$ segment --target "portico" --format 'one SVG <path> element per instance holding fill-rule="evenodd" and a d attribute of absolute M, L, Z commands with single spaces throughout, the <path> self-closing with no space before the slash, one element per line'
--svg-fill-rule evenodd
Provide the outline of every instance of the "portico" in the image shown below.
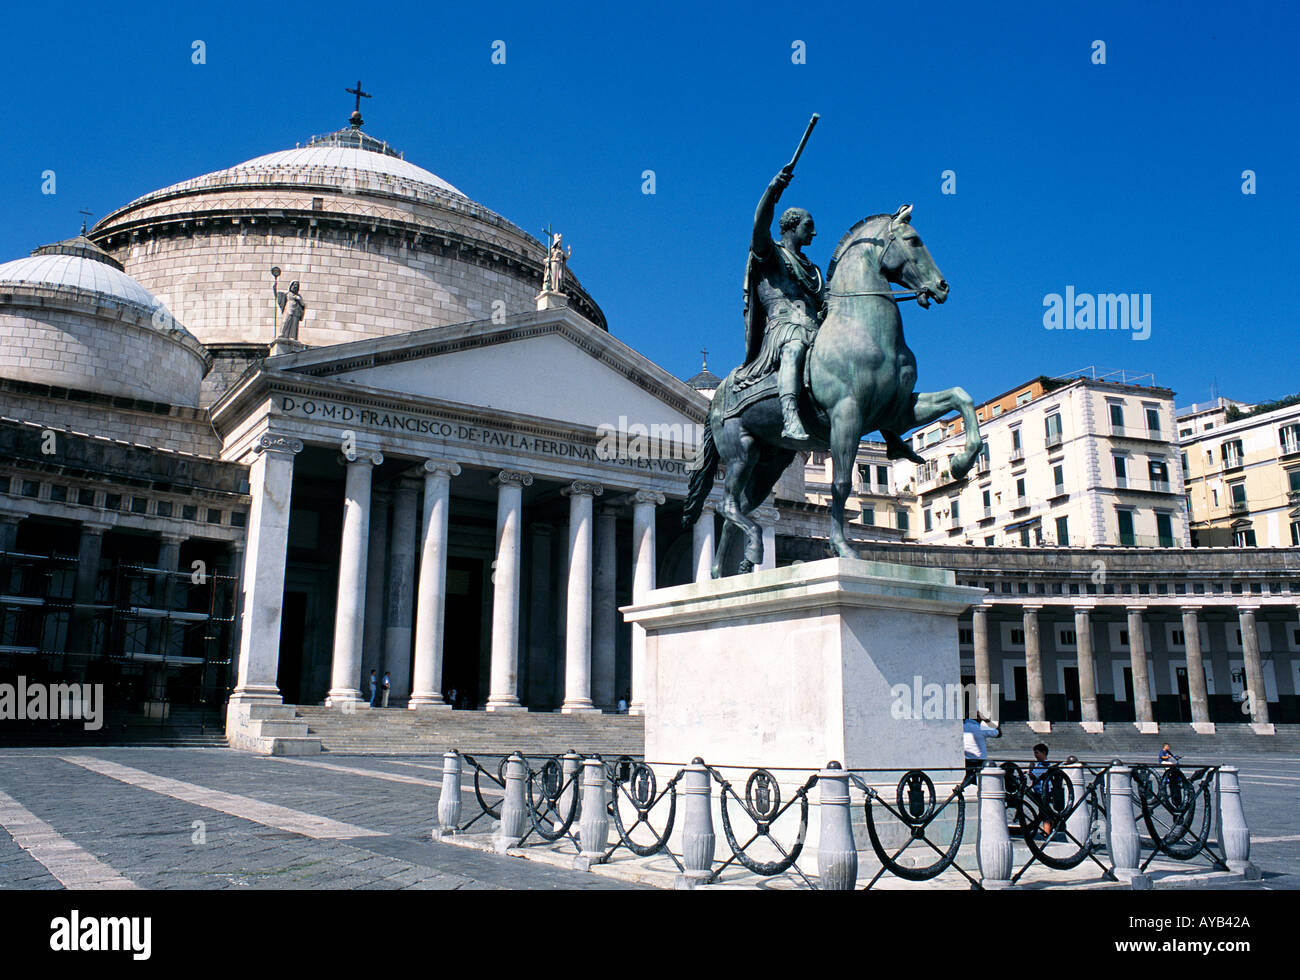
<path fill-rule="evenodd" d="M 713 556 L 711 535 L 680 530 L 680 510 L 703 400 L 679 381 L 567 308 L 472 324 L 273 357 L 229 392 L 212 410 L 228 456 L 251 465 L 245 608 L 236 701 L 322 703 L 350 710 L 369 707 L 369 668 L 390 679 L 389 706 L 429 711 L 456 707 L 577 712 L 608 710 L 626 693 L 637 704 L 636 639 L 615 611 L 640 589 L 691 581 Z M 608 433 L 620 424 L 608 406 L 627 414 L 622 423 L 671 434 L 645 454 L 620 452 Z M 295 583 L 329 583 L 304 602 Z"/>

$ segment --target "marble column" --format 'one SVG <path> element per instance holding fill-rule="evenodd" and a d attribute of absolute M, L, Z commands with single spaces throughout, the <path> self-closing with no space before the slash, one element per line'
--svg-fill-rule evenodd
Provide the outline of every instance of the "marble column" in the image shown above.
<path fill-rule="evenodd" d="M 372 670 L 376 672 L 376 684 L 381 679 L 385 628 L 385 607 L 388 555 L 390 496 L 387 490 L 372 489 L 369 540 L 369 552 L 366 582 L 366 603 L 361 675 L 363 686 L 362 693 L 369 698 L 369 677 Z"/>
<path fill-rule="evenodd" d="M 617 702 L 616 683 L 617 605 L 616 579 L 617 573 L 617 517 L 620 507 L 614 503 L 597 508 L 595 523 L 592 668 L 592 698 L 595 705 L 604 708 L 612 708 Z"/>
<path fill-rule="evenodd" d="M 1247 701 L 1252 725 L 1259 729 L 1266 726 L 1266 730 L 1271 731 L 1272 727 L 1269 721 L 1268 703 L 1260 652 L 1256 620 L 1257 606 L 1243 606 L 1238 609 L 1245 673 Z"/>
<path fill-rule="evenodd" d="M 295 438 L 265 434 L 259 439 L 249 473 L 251 503 L 243 576 L 243 610 L 237 683 L 230 699 L 232 705 L 256 702 L 279 704 L 282 699 L 276 683 L 285 577 L 285 567 L 292 486 L 293 457 L 303 449 L 303 443 Z"/>
<path fill-rule="evenodd" d="M 1158 731 L 1153 715 L 1143 619 L 1144 608 L 1137 606 L 1127 608 L 1127 626 L 1129 639 L 1132 681 L 1135 715 L 1135 723 L 1139 730 L 1145 733 L 1153 733 Z"/>
<path fill-rule="evenodd" d="M 977 711 L 988 720 L 997 720 L 1000 706 L 995 704 L 991 676 L 988 635 L 988 617 L 989 607 L 985 605 L 975 605 L 972 610 L 972 636 L 973 644 Z"/>
<path fill-rule="evenodd" d="M 418 503 L 419 484 L 415 479 L 401 478 L 392 497 L 392 519 L 390 540 L 385 629 L 384 663 L 379 675 L 380 684 L 386 671 L 390 676 L 389 707 L 396 707 L 409 696 L 412 629 L 415 595 L 415 552 L 419 518 Z"/>
<path fill-rule="evenodd" d="M 1034 732 L 1045 733 L 1051 730 L 1050 722 L 1046 719 L 1039 619 L 1038 614 L 1042 607 L 1037 605 L 1025 605 L 1023 609 L 1023 628 L 1025 639 L 1026 672 L 1029 718 L 1029 726 Z"/>
<path fill-rule="evenodd" d="M 1096 733 L 1104 730 L 1099 714 L 1097 696 L 1095 651 L 1092 634 L 1092 610 L 1087 607 L 1079 607 L 1074 609 L 1074 617 L 1078 666 L 1079 693 L 1081 704 L 1081 715 L 1082 727 L 1085 732 Z"/>
<path fill-rule="evenodd" d="M 82 522 L 78 550 L 78 562 L 74 587 L 74 607 L 71 614 L 66 649 L 70 652 L 91 655 L 99 653 L 94 649 L 96 614 L 90 607 L 95 602 L 104 533 L 113 525 L 105 522 Z"/>
<path fill-rule="evenodd" d="M 379 452 L 354 451 L 344 455 L 346 469 L 332 663 L 331 685 L 325 700 L 327 706 L 355 705 L 363 700 L 360 689 L 363 640 L 372 481 L 373 468 L 383 463 L 383 456 Z"/>
<path fill-rule="evenodd" d="M 180 547 L 187 538 L 183 534 L 165 533 L 160 535 L 159 555 L 156 564 L 159 574 L 154 599 L 156 608 L 166 611 L 167 616 L 157 620 L 154 625 L 156 632 L 151 647 L 152 651 L 166 655 L 170 654 L 172 637 L 171 618 L 176 592 L 176 573 L 179 568 L 179 559 Z M 155 692 L 155 696 L 161 696 L 160 692 Z"/>
<path fill-rule="evenodd" d="M 1198 734 L 1213 734 L 1216 728 L 1210 718 L 1208 696 L 1199 626 L 1199 608 L 1193 606 L 1182 608 L 1181 612 L 1185 646 L 1189 696 L 1193 728 Z"/>
<path fill-rule="evenodd" d="M 779 511 L 774 507 L 760 507 L 752 512 L 751 517 L 758 522 L 762 529 L 763 549 L 763 559 L 757 570 L 775 569 L 777 565 L 776 558 L 776 525 L 779 520 Z"/>
<path fill-rule="evenodd" d="M 407 708 L 449 708 L 442 695 L 442 684 L 450 490 L 450 480 L 461 472 L 458 463 L 429 459 L 424 465 L 424 500 L 415 639 L 415 663 L 412 693 Z"/>
<path fill-rule="evenodd" d="M 593 499 L 604 491 L 600 484 L 574 481 L 561 492 L 570 498 L 565 648 L 565 696 L 561 713 L 599 713 L 592 700 L 592 615 Z"/>
<path fill-rule="evenodd" d="M 655 587 L 656 543 L 655 508 L 665 502 L 664 494 L 651 491 L 638 491 L 632 495 L 633 511 L 633 554 L 634 566 L 632 603 L 642 603 Z M 631 626 L 632 687 L 629 714 L 644 715 L 645 658 L 647 639 L 644 627 L 635 623 Z"/>
<path fill-rule="evenodd" d="M 489 696 L 486 707 L 488 711 L 524 710 L 518 696 L 519 617 L 521 562 L 522 488 L 533 483 L 532 474 L 503 470 L 491 481 L 498 489 L 496 540 L 496 556 L 493 566 L 493 600 Z"/>
<path fill-rule="evenodd" d="M 701 512 L 693 528 L 693 562 L 695 582 L 711 581 L 715 544 L 715 506 L 712 501 L 706 500 L 703 504 Z"/>

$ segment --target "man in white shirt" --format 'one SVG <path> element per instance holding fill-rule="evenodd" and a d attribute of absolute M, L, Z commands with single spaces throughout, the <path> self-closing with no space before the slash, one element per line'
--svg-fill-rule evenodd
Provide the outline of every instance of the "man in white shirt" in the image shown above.
<path fill-rule="evenodd" d="M 986 739 L 1000 737 L 1000 724 L 992 725 L 981 713 L 977 712 L 975 718 L 965 720 L 963 727 L 963 740 L 967 771 L 971 771 L 981 769 L 987 759 Z"/>

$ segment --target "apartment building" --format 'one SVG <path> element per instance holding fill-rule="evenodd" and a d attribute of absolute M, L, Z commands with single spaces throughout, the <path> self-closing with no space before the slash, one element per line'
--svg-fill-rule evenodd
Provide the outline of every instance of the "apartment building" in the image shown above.
<path fill-rule="evenodd" d="M 1300 547 L 1300 403 L 1247 406 L 1220 398 L 1217 403 L 1196 404 L 1178 413 L 1182 472 L 1186 489 L 1193 545 L 1209 547 Z"/>
<path fill-rule="evenodd" d="M 1125 546 L 1172 548 L 1190 546 L 1189 519 L 1178 459 L 1173 391 L 1156 386 L 1087 376 L 1060 378 L 1037 377 L 976 406 L 986 449 L 964 480 L 953 479 L 951 461 L 964 447 L 964 427 L 959 417 L 937 421 L 912 434 L 913 447 L 927 462 L 896 461 L 894 482 L 915 492 L 913 539 L 926 544 L 1029 547 L 1052 546 L 1066 547 Z"/>

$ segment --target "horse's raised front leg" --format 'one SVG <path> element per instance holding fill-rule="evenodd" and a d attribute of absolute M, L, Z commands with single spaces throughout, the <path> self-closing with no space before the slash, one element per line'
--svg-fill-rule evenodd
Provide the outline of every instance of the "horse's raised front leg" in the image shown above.
<path fill-rule="evenodd" d="M 919 426 L 927 424 L 945 415 L 954 409 L 960 412 L 964 421 L 965 443 L 963 450 L 952 458 L 951 474 L 956 480 L 964 477 L 974 463 L 981 450 L 983 443 L 973 402 L 967 392 L 960 386 L 941 391 L 924 393 L 917 393 L 913 412 L 915 425 Z"/>
<path fill-rule="evenodd" d="M 846 538 L 844 531 L 845 506 L 851 492 L 858 447 L 862 435 L 860 410 L 855 403 L 846 399 L 837 404 L 830 414 L 830 429 L 829 444 L 832 461 L 832 507 L 830 541 L 837 555 L 842 558 L 855 559 L 859 557 Z"/>

